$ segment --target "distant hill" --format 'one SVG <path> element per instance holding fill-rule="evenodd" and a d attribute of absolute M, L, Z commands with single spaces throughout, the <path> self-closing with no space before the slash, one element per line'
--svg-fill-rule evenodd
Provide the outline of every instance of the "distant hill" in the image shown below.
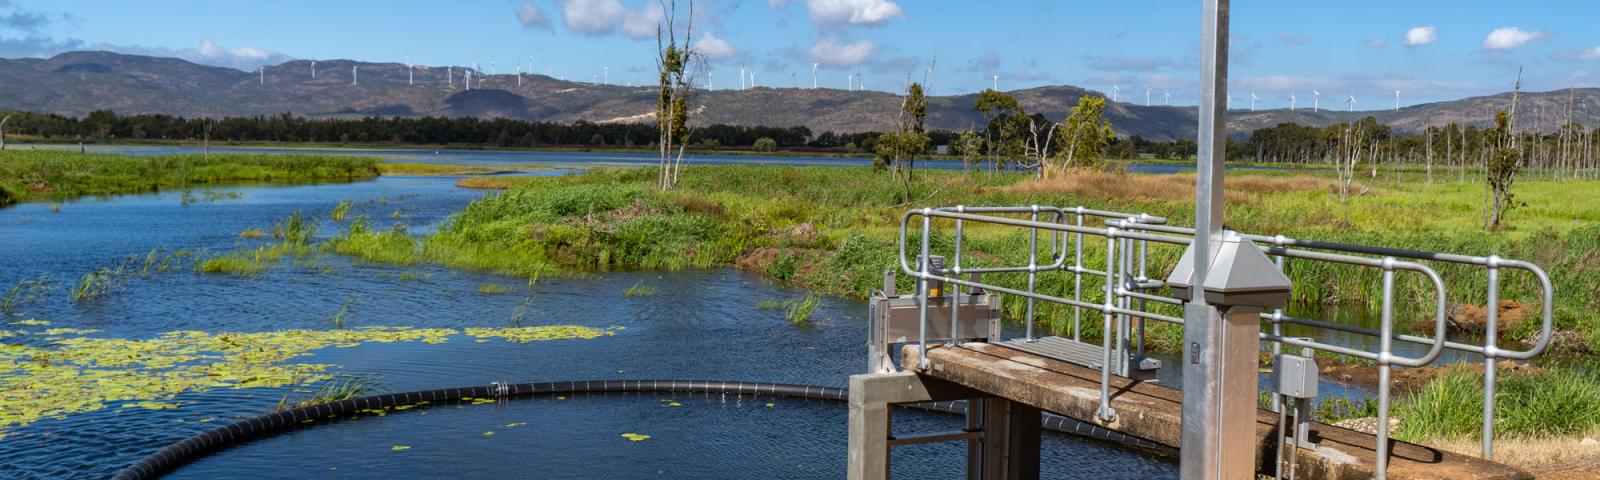
<path fill-rule="evenodd" d="M 250 116 L 289 113 L 311 117 L 411 116 L 467 116 L 556 121 L 625 122 L 649 121 L 654 108 L 655 89 L 563 81 L 542 75 L 524 75 L 520 88 L 514 74 L 476 75 L 472 90 L 464 89 L 462 69 L 418 66 L 410 86 L 404 64 L 317 60 L 315 78 L 311 77 L 312 61 L 298 60 L 266 67 L 264 84 L 259 73 L 199 65 L 179 59 L 97 52 L 67 52 L 48 59 L 0 59 L 0 109 L 82 116 L 93 110 L 110 109 L 120 114 L 161 113 L 189 116 Z M 695 94 L 696 121 L 739 125 L 806 126 L 814 132 L 882 131 L 891 128 L 899 97 L 885 92 L 760 87 L 747 90 L 700 91 Z M 1230 112 L 1229 132 L 1237 137 L 1284 121 L 1325 126 L 1369 115 L 1406 133 L 1452 122 L 1488 126 L 1494 110 L 1509 106 L 1510 93 L 1407 107 L 1397 111 L 1267 110 Z M 1194 137 L 1196 128 L 1196 108 L 1116 104 L 1105 110 L 1119 135 L 1137 135 L 1156 140 Z M 1568 90 L 1524 94 L 1518 117 L 1521 127 L 1551 132 L 1565 119 Z M 1055 119 L 1064 118 L 1080 96 L 1101 94 L 1073 86 L 1048 86 L 1012 91 L 1027 110 Z M 958 130 L 981 127 L 986 120 L 972 109 L 976 94 L 930 97 L 928 123 L 931 128 Z M 1600 105 L 1600 88 L 1574 90 L 1575 105 Z M 1576 107 L 1576 120 L 1594 126 L 1596 116 Z M 358 67 L 358 83 L 351 84 L 351 67 Z M 1331 96 L 1323 102 L 1331 107 L 1340 102 Z"/>

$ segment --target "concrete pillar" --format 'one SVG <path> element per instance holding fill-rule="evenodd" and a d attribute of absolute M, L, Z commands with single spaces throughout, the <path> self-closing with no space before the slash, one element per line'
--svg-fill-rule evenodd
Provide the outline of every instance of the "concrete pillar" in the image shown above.
<path fill-rule="evenodd" d="M 847 477 L 851 480 L 888 480 L 891 465 L 889 441 L 893 406 L 899 404 L 967 399 L 969 403 L 968 431 L 983 431 L 982 441 L 969 441 L 968 476 L 974 479 L 1035 480 L 1039 478 L 1041 411 L 1034 407 L 987 395 L 951 382 L 917 375 L 914 371 L 850 376 Z"/>

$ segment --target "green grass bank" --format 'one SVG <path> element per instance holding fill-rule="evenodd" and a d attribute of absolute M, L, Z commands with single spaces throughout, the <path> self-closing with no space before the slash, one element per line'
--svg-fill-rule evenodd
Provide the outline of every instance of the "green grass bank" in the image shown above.
<path fill-rule="evenodd" d="M 188 155 L 142 157 L 35 150 L 0 150 L 0 205 L 31 201 L 62 201 L 84 196 L 136 193 L 237 183 L 292 181 L 348 180 L 379 176 L 376 159 L 349 156 L 242 154 Z"/>

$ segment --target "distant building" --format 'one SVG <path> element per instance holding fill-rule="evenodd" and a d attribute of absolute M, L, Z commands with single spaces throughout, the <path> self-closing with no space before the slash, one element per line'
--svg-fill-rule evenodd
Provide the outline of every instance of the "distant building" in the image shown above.
<path fill-rule="evenodd" d="M 935 147 L 934 153 L 938 155 L 950 155 L 950 145 L 940 145 Z"/>

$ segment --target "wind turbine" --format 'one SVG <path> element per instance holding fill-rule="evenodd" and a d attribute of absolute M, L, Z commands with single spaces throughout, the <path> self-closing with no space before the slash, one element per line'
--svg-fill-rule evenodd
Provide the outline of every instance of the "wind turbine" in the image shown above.
<path fill-rule="evenodd" d="M 1256 102 L 1259 98 L 1252 92 L 1250 96 L 1251 102 L 1251 110 L 1252 112 L 1256 111 Z"/>
<path fill-rule="evenodd" d="M 745 65 L 741 64 L 740 67 L 740 90 L 746 90 L 746 69 Z"/>
<path fill-rule="evenodd" d="M 1314 113 L 1320 111 L 1320 92 L 1315 90 L 1314 91 Z"/>
<path fill-rule="evenodd" d="M 453 85 L 453 67 L 447 65 L 447 84 Z"/>
<path fill-rule="evenodd" d="M 603 70 L 603 85 L 609 85 L 609 67 L 604 65 Z"/>
<path fill-rule="evenodd" d="M 358 65 L 352 65 L 352 85 L 358 85 Z"/>
<path fill-rule="evenodd" d="M 522 86 L 522 66 L 520 62 L 519 62 L 516 69 L 517 86 L 520 87 Z"/>
<path fill-rule="evenodd" d="M 1145 106 L 1148 107 L 1152 104 L 1151 103 L 1150 96 L 1152 89 L 1147 87 L 1146 89 L 1145 96 Z"/>
<path fill-rule="evenodd" d="M 1163 92 L 1164 100 L 1164 106 L 1170 106 L 1170 101 L 1171 97 L 1170 92 L 1165 91 Z"/>
<path fill-rule="evenodd" d="M 1400 91 L 1396 89 L 1395 94 L 1395 111 L 1398 112 L 1400 108 Z"/>
<path fill-rule="evenodd" d="M 1296 98 L 1295 95 L 1291 94 L 1290 96 L 1291 104 L 1291 111 L 1295 111 Z"/>
<path fill-rule="evenodd" d="M 310 64 L 311 74 L 311 76 L 314 80 L 316 77 L 316 61 L 311 61 Z"/>
<path fill-rule="evenodd" d="M 258 67 L 258 71 L 260 76 L 259 82 L 260 84 L 264 84 L 264 65 Z"/>
<path fill-rule="evenodd" d="M 997 92 L 999 91 L 998 88 L 998 75 L 994 75 L 992 76 L 993 84 L 993 90 Z"/>
<path fill-rule="evenodd" d="M 1348 107 L 1348 111 L 1353 112 L 1355 106 L 1357 102 L 1352 92 L 1347 99 Z"/>
<path fill-rule="evenodd" d="M 527 70 L 528 75 L 535 75 L 536 73 L 534 61 L 534 56 L 530 55 L 526 57 L 529 60 Z"/>
<path fill-rule="evenodd" d="M 1117 103 L 1120 92 L 1120 87 L 1114 83 L 1113 88 L 1113 103 Z"/>
<path fill-rule="evenodd" d="M 1231 110 L 1232 106 L 1232 101 L 1231 94 L 1227 94 L 1226 97 L 1227 109 Z"/>
<path fill-rule="evenodd" d="M 707 90 L 714 90 L 714 71 L 707 71 Z"/>
<path fill-rule="evenodd" d="M 819 64 L 814 62 L 812 71 L 813 77 L 813 89 L 818 89 L 817 71 Z"/>
<path fill-rule="evenodd" d="M 471 89 L 471 81 L 473 70 L 466 70 L 464 73 L 464 80 L 465 90 L 470 91 Z"/>
<path fill-rule="evenodd" d="M 490 68 L 488 73 L 490 77 L 495 74 L 496 70 L 496 62 L 491 60 L 490 64 Z"/>

